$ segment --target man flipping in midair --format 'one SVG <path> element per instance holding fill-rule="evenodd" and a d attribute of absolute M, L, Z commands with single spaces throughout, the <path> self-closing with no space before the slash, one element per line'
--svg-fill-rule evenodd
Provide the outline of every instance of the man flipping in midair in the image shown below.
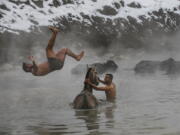
<path fill-rule="evenodd" d="M 49 61 L 39 64 L 36 63 L 33 56 L 30 56 L 29 58 L 32 62 L 32 64 L 28 64 L 23 62 L 23 63 L 22 67 L 25 72 L 29 72 L 36 76 L 42 76 L 47 74 L 53 71 L 62 69 L 63 68 L 66 55 L 70 56 L 77 60 L 78 61 L 82 60 L 81 59 L 84 55 L 84 51 L 83 51 L 78 55 L 74 54 L 70 49 L 66 48 L 64 48 L 60 50 L 56 53 L 53 51 L 53 48 L 57 34 L 59 31 L 59 30 L 53 27 L 49 27 L 49 28 L 52 32 L 52 35 L 50 39 L 47 47 L 46 48 L 46 52 L 47 60 Z"/>

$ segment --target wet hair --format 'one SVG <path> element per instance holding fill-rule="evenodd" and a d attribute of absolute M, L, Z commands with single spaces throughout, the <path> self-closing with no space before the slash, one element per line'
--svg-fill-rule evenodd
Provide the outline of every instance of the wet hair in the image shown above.
<path fill-rule="evenodd" d="M 31 68 L 27 66 L 27 63 L 23 62 L 22 65 L 22 69 L 26 72 L 31 72 L 28 70 Z"/>
<path fill-rule="evenodd" d="M 109 74 L 105 74 L 109 76 L 112 81 L 113 79 L 113 75 L 108 73 Z"/>

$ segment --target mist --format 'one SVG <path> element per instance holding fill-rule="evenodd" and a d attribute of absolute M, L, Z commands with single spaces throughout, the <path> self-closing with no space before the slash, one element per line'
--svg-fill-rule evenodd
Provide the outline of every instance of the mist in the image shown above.
<path fill-rule="evenodd" d="M 160 56 L 155 58 L 165 59 L 169 57 L 173 57 L 178 59 L 179 43 L 180 31 L 176 32 L 167 34 L 162 33 L 154 34 L 150 36 L 149 35 L 142 37 L 143 46 L 138 48 L 134 48 L 128 47 L 128 45 L 124 46 L 122 42 L 115 39 L 106 45 L 100 44 L 95 46 L 90 42 L 79 36 L 77 31 L 72 31 L 68 32 L 61 32 L 58 34 L 54 48 L 55 52 L 61 48 L 66 47 L 71 49 L 78 53 L 81 50 L 85 50 L 87 56 L 95 56 L 103 58 L 106 56 L 110 59 L 111 58 L 121 58 L 130 57 L 134 55 L 141 55 L 142 59 L 146 57 L 146 55 L 156 54 L 156 55 Z M 5 33 L 1 35 L 0 41 L 1 43 L 0 56 L 1 54 L 0 61 L 3 63 L 11 63 L 15 64 L 27 59 L 27 56 L 32 55 L 36 56 L 37 59 L 41 61 L 46 60 L 45 55 L 45 49 L 47 45 L 49 38 L 50 40 L 51 32 L 46 27 L 42 27 L 41 29 L 33 31 L 29 33 L 24 32 L 20 32 L 20 34 Z"/>
<path fill-rule="evenodd" d="M 56 89 L 54 93 L 56 93 L 59 88 L 65 87 L 65 89 L 72 89 L 72 82 L 75 82 L 76 89 L 68 100 L 70 102 L 75 95 L 82 90 L 85 73 L 84 75 L 74 76 L 70 73 L 72 68 L 79 64 L 91 64 L 97 62 L 104 62 L 110 59 L 115 61 L 118 65 L 118 70 L 114 74 L 114 80 L 117 84 L 117 87 L 121 89 L 121 84 L 118 82 L 123 82 L 123 78 L 128 78 L 132 75 L 135 76 L 133 69 L 137 63 L 143 60 L 150 60 L 159 61 L 167 59 L 171 57 L 178 61 L 180 60 L 179 49 L 179 42 L 180 32 L 177 32 L 170 35 L 165 34 L 159 35 L 153 35 L 148 39 L 144 39 L 145 42 L 144 47 L 134 49 L 126 47 L 116 41 L 112 41 L 107 47 L 101 46 L 94 46 L 80 37 L 78 35 L 76 31 L 72 31 L 67 33 L 61 31 L 57 36 L 54 48 L 55 52 L 64 47 L 69 48 L 76 53 L 78 53 L 82 50 L 86 51 L 85 52 L 85 56 L 82 61 L 78 62 L 71 58 L 67 56 L 66 59 L 64 68 L 60 71 L 53 72 L 47 76 L 39 77 L 34 77 L 30 74 L 24 73 L 21 67 L 22 62 L 29 62 L 27 58 L 28 56 L 32 55 L 36 58 L 37 64 L 47 60 L 45 52 L 46 47 L 49 39 L 50 39 L 51 33 L 48 29 L 43 27 L 40 30 L 29 33 L 22 32 L 18 35 L 14 34 L 5 33 L 1 39 L 2 46 L 1 51 L 1 67 L 0 65 L 1 73 L 1 89 L 4 91 L 9 91 L 7 89 L 11 90 L 15 87 L 22 89 L 22 91 L 25 89 L 37 89 L 46 88 L 48 92 L 50 88 L 51 89 Z M 26 85 L 25 86 L 18 85 L 21 83 Z M 12 74 L 14 77 L 10 78 Z M 65 97 L 66 97 L 71 90 L 70 90 Z M 100 95 L 103 96 L 102 92 Z M 103 75 L 101 76 L 103 80 Z M 8 80 L 8 83 L 5 82 Z"/>
<path fill-rule="evenodd" d="M 66 32 L 60 32 L 57 37 L 54 48 L 55 52 L 64 47 L 69 48 L 76 53 L 80 53 L 81 49 L 85 51 L 85 56 L 80 63 L 67 56 L 63 70 L 53 72 L 45 76 L 37 77 L 23 71 L 21 65 L 23 61 L 28 62 L 27 56 L 33 55 L 39 64 L 46 60 L 45 48 L 52 33 L 47 28 L 43 28 L 38 31 L 32 31 L 31 33 L 21 32 L 19 35 L 7 33 L 3 34 L 0 41 L 2 46 L 0 50 L 0 59 L 1 63 L 0 70 L 0 93 L 1 121 L 0 128 L 2 132 L 6 132 L 14 135 L 28 133 L 31 135 L 38 134 L 36 135 L 50 133 L 51 131 L 59 133 L 64 132 L 77 134 L 87 132 L 86 126 L 88 125 L 95 130 L 101 130 L 97 127 L 101 126 L 103 131 L 114 134 L 119 133 L 119 126 L 123 130 L 131 131 L 135 135 L 139 135 L 139 128 L 145 128 L 142 130 L 149 132 L 154 135 L 158 132 L 161 133 L 174 132 L 178 132 L 180 120 L 178 119 L 179 111 L 175 105 L 179 106 L 179 78 L 172 79 L 165 75 L 157 73 L 153 75 L 143 76 L 135 75 L 133 69 L 138 62 L 142 60 L 164 60 L 171 57 L 180 62 L 179 47 L 179 43 L 180 31 L 169 35 L 165 34 L 159 35 L 152 35 L 151 37 L 143 39 L 145 45 L 138 48 L 131 48 L 122 44 L 116 40 L 111 41 L 105 48 L 103 45 L 95 46 L 78 35 L 76 31 Z M 77 94 L 79 94 L 83 87 L 85 74 L 81 75 L 71 75 L 71 69 L 79 64 L 90 64 L 96 62 L 104 62 L 110 59 L 113 60 L 118 64 L 118 69 L 114 74 L 114 82 L 117 88 L 117 94 L 116 107 L 110 112 L 112 105 L 108 104 L 97 109 L 97 119 L 87 122 L 88 116 L 92 120 L 92 116 L 87 115 L 83 116 L 76 116 L 75 112 L 70 105 Z M 104 92 L 94 91 L 94 95 L 99 99 L 105 99 Z M 118 126 L 112 130 L 105 128 L 101 123 L 109 124 L 111 127 Z M 103 79 L 105 75 L 101 75 L 100 78 Z M 57 127 L 61 129 L 54 131 Z M 95 122 L 98 126 L 94 127 Z M 174 119 L 176 123 L 174 127 Z"/>
<path fill-rule="evenodd" d="M 0 107 L 0 135 L 67 135 L 71 134 L 76 135 L 148 135 L 180 135 L 180 90 L 180 79 L 179 74 L 175 74 L 169 75 L 159 70 L 154 73 L 142 74 L 144 75 L 136 74 L 134 69 L 137 63 L 143 60 L 147 60 L 160 62 L 172 58 L 180 63 L 180 47 L 179 43 L 180 33 L 180 11 L 179 0 L 150 0 L 146 1 L 140 0 L 37 0 L 0 0 Z M 108 60 L 112 60 L 118 65 L 118 69 L 113 74 L 113 81 L 116 86 L 116 99 L 114 103 L 106 102 L 106 96 L 104 91 L 100 91 L 92 90 L 95 97 L 102 103 L 95 109 L 81 110 L 77 110 L 72 107 L 72 103 L 75 97 L 83 90 L 86 71 L 82 74 L 72 74 L 71 70 L 79 64 L 105 63 Z M 84 50 L 86 54 L 81 61 L 77 61 L 67 55 L 64 66 L 61 70 L 54 71 L 44 76 L 35 76 L 22 70 L 22 62 L 30 63 L 27 56 L 34 56 L 37 64 L 47 61 L 45 49 L 51 36 L 51 32 L 48 28 L 48 25 L 54 26 L 60 30 L 57 36 L 54 48 L 55 53 L 62 48 L 68 48 L 77 54 Z M 173 59 L 169 67 L 175 66 Z M 104 74 L 97 76 L 104 80 Z M 148 64 L 147 68 L 151 68 Z M 105 86 L 101 84 L 98 86 Z"/>

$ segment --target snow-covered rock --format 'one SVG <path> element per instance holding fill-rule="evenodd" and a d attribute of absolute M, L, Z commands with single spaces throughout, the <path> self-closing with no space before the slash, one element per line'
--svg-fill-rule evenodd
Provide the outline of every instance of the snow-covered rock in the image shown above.
<path fill-rule="evenodd" d="M 171 14 L 178 15 L 180 14 L 180 1 L 178 0 L 128 0 L 73 0 L 18 0 L 0 0 L 0 17 L 1 27 L 0 31 L 3 32 L 7 30 L 15 31 L 16 30 L 30 31 L 35 26 L 43 26 L 52 25 L 57 18 L 62 18 L 60 19 L 66 18 L 70 22 L 76 21 L 85 25 L 94 25 L 94 21 L 98 20 L 103 21 L 100 23 L 107 23 L 110 19 L 114 25 L 118 25 L 119 27 L 123 27 L 125 25 L 127 25 L 122 22 L 130 23 L 135 20 L 141 25 L 144 21 L 151 20 L 151 19 L 155 20 L 158 18 L 162 18 L 164 22 L 158 21 L 159 25 L 166 25 L 168 23 L 173 23 L 170 25 L 177 25 L 176 18 L 171 19 Z M 119 20 L 125 20 L 120 22 Z M 117 24 L 121 22 L 121 25 Z M 63 22 L 62 20 L 62 25 L 64 25 Z"/>
<path fill-rule="evenodd" d="M 114 48 L 113 53 L 119 53 L 119 49 L 115 48 L 130 48 L 132 49 L 147 48 L 157 43 L 153 43 L 154 37 L 160 39 L 160 34 L 171 34 L 179 30 L 180 22 L 180 0 L 0 0 L 0 41 L 1 43 L 0 54 L 5 60 L 2 61 L 8 61 L 9 57 L 7 53 L 7 48 L 14 51 L 16 47 L 20 48 L 24 48 L 23 51 L 18 52 L 24 54 L 27 47 L 31 51 L 33 46 L 46 44 L 47 35 L 42 38 L 41 35 L 44 31 L 42 27 L 50 25 L 54 25 L 60 28 L 61 32 L 67 33 L 69 40 L 76 42 L 74 39 L 78 39 L 80 42 L 88 44 L 89 46 L 107 50 Z M 166 45 L 166 41 L 161 43 L 156 46 Z M 60 42 L 63 42 L 67 38 L 62 38 Z M 36 43 L 37 37 L 40 37 L 37 42 Z M 42 31 L 43 31 L 40 35 L 39 32 Z M 20 34 L 19 36 L 15 34 Z"/>

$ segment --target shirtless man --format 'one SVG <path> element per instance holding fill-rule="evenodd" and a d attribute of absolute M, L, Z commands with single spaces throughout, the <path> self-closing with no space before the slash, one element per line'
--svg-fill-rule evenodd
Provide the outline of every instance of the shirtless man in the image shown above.
<path fill-rule="evenodd" d="M 64 48 L 60 50 L 56 53 L 53 51 L 53 48 L 57 34 L 59 31 L 59 30 L 53 27 L 49 27 L 49 28 L 52 32 L 52 35 L 50 39 L 47 47 L 46 48 L 46 54 L 48 61 L 43 63 L 39 64 L 36 63 L 34 58 L 35 57 L 31 56 L 29 58 L 32 62 L 32 64 L 28 64 L 24 62 L 23 63 L 22 67 L 25 72 L 27 72 L 31 73 L 36 76 L 42 76 L 47 74 L 53 71 L 62 69 L 63 68 L 66 55 L 73 57 L 75 60 L 80 61 L 81 59 L 84 55 L 84 51 L 83 51 L 78 55 L 74 54 L 70 49 L 66 48 Z"/>
<path fill-rule="evenodd" d="M 100 80 L 99 78 L 99 82 L 100 82 L 106 85 L 102 87 L 98 87 L 90 82 L 90 80 L 85 80 L 85 83 L 87 83 L 92 86 L 95 90 L 99 91 L 103 91 L 105 92 L 107 101 L 113 102 L 115 100 L 116 96 L 116 87 L 114 83 L 112 82 L 113 78 L 113 75 L 111 74 L 106 74 L 104 80 Z"/>

